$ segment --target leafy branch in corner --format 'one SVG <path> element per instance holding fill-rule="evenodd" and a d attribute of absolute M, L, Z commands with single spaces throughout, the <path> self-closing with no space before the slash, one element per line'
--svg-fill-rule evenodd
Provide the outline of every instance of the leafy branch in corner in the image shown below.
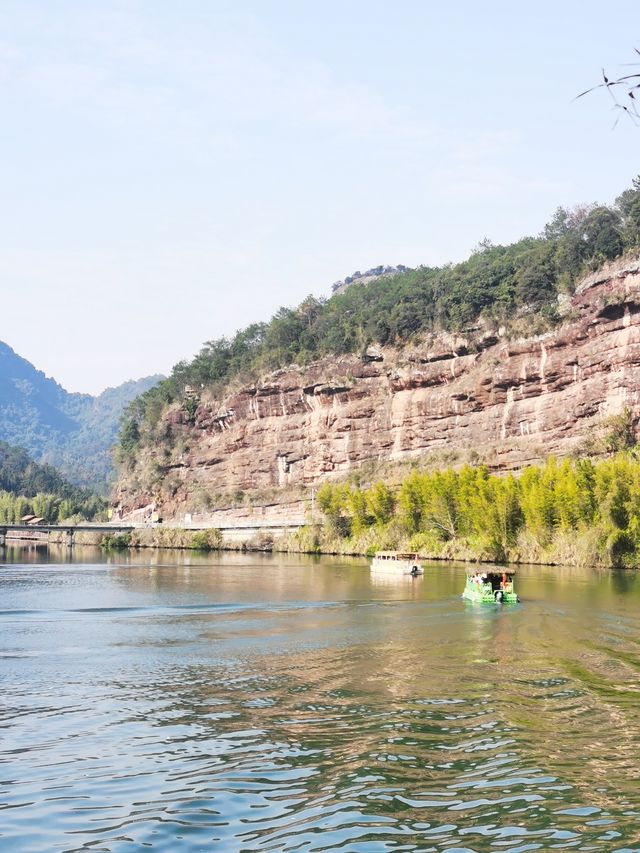
<path fill-rule="evenodd" d="M 638 108 L 638 98 L 640 98 L 640 72 L 620 76 L 616 78 L 609 78 L 603 68 L 602 71 L 603 82 L 584 91 L 577 96 L 576 100 L 598 89 L 606 89 L 613 101 L 614 109 L 623 111 L 635 124 L 640 125 L 640 112 Z M 640 51 L 636 47 L 635 51 L 640 57 Z M 619 116 L 614 125 L 618 124 Z"/>

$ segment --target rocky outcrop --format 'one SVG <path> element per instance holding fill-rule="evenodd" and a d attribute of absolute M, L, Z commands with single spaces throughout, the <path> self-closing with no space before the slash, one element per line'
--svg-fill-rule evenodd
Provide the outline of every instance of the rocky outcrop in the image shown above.
<path fill-rule="evenodd" d="M 218 493 L 294 485 L 316 485 L 328 477 L 344 476 L 370 460 L 399 460 L 428 456 L 436 451 L 473 451 L 494 469 L 514 469 L 553 453 L 561 455 L 571 452 L 603 418 L 629 407 L 634 414 L 640 413 L 640 261 L 625 259 L 585 279 L 564 307 L 565 321 L 551 333 L 525 339 L 508 339 L 504 331 L 490 334 L 480 329 L 461 335 L 442 334 L 405 349 L 370 349 L 364 358 L 353 356 L 327 359 L 303 369 L 294 366 L 273 374 L 256 386 L 240 389 L 219 400 L 201 400 L 192 418 L 185 407 L 176 406 L 166 414 L 166 428 L 173 440 L 188 448 L 166 460 L 158 449 L 156 465 L 163 468 L 166 482 L 156 497 L 174 515 L 195 486 Z M 125 510 L 152 500 L 154 495 L 140 495 L 125 478 L 119 485 L 118 499 Z"/>
<path fill-rule="evenodd" d="M 381 278 L 387 278 L 402 273 L 406 272 L 410 269 L 404 265 L 400 264 L 396 266 L 382 265 L 368 270 L 363 273 L 359 271 L 354 272 L 351 276 L 346 276 L 344 280 L 340 280 L 333 283 L 331 288 L 334 295 L 338 295 L 344 292 L 347 288 L 353 284 L 368 284 Z"/>

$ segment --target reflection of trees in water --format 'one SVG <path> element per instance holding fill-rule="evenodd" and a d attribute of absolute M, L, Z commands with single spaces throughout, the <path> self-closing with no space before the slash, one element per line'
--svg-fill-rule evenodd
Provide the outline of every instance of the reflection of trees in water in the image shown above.
<path fill-rule="evenodd" d="M 627 594 L 633 591 L 640 592 L 640 585 L 638 582 L 637 570 L 617 569 L 613 569 L 610 574 L 611 584 L 612 588 L 616 594 Z"/>
<path fill-rule="evenodd" d="M 638 720 L 632 704 L 610 701 L 616 685 L 584 686 L 584 674 L 564 665 L 582 654 L 572 620 L 558 631 L 559 613 L 540 624 L 540 614 L 520 608 L 448 608 L 443 617 L 410 604 L 389 603 L 361 609 L 363 613 L 321 612 L 316 630 L 331 633 L 334 642 L 326 648 L 293 648 L 281 654 L 238 653 L 235 663 L 186 668 L 158 686 L 158 698 L 169 698 L 170 716 L 158 725 L 187 725 L 191 742 L 216 745 L 209 768 L 222 785 L 230 776 L 265 786 L 262 793 L 277 800 L 291 796 L 291 820 L 299 815 L 303 831 L 305 808 L 320 800 L 369 815 L 412 824 L 424 821 L 427 800 L 429 819 L 452 820 L 452 808 L 461 827 L 486 815 L 500 823 L 519 807 L 519 822 L 533 831 L 554 826 L 574 831 L 579 824 L 589 840 L 582 818 L 554 813 L 571 805 L 595 805 L 619 815 L 622 796 L 633 802 L 631 755 Z M 357 623 L 362 616 L 362 624 L 377 622 L 375 637 L 361 633 Z M 607 733 L 625 729 L 612 750 L 607 743 Z M 479 799 L 487 802 L 472 808 L 466 804 Z M 269 831 L 265 823 L 255 834 Z M 283 623 L 293 615 L 282 614 Z"/>
<path fill-rule="evenodd" d="M 0 548 L 3 562 L 10 564 L 20 564 L 31 565 L 40 564 L 47 562 L 48 550 L 46 545 L 30 544 L 23 545 L 15 545 L 7 544 L 3 554 Z"/>

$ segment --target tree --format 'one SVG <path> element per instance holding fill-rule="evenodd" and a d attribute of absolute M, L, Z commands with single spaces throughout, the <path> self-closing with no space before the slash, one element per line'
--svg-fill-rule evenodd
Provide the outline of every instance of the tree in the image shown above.
<path fill-rule="evenodd" d="M 349 521 L 344 515 L 344 511 L 346 507 L 349 493 L 348 485 L 334 485 L 326 481 L 317 492 L 316 499 L 319 507 L 326 517 L 330 527 L 334 532 L 341 536 L 347 536 L 350 528 Z"/>
<path fill-rule="evenodd" d="M 611 260 L 623 253 L 623 247 L 621 235 L 621 221 L 617 212 L 605 207 L 596 207 L 585 220 L 583 236 L 587 249 L 587 259 L 594 267 L 606 260 Z"/>
<path fill-rule="evenodd" d="M 395 507 L 395 498 L 388 486 L 382 482 L 376 482 L 369 490 L 367 494 L 368 505 L 371 514 L 378 525 L 382 526 L 388 523 L 393 515 Z"/>
<path fill-rule="evenodd" d="M 555 295 L 555 281 L 556 277 L 554 265 L 554 248 L 552 244 L 544 243 L 537 245 L 526 254 L 526 260 L 516 273 L 516 297 L 519 302 L 531 306 L 537 306 L 552 299 Z"/>
<path fill-rule="evenodd" d="M 632 181 L 632 187 L 624 191 L 616 200 L 616 205 L 622 216 L 624 224 L 622 234 L 625 247 L 635 247 L 640 241 L 640 175 Z"/>

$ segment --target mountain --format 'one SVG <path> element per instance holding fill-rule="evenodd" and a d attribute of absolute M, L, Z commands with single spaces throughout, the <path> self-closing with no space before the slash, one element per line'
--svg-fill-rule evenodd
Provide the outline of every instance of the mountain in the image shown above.
<path fill-rule="evenodd" d="M 494 469 L 516 469 L 549 453 L 576 453 L 609 417 L 629 412 L 634 430 L 640 419 L 637 337 L 640 332 L 640 177 L 609 206 L 588 205 L 569 210 L 560 207 L 540 233 L 503 246 L 484 239 L 466 261 L 441 267 L 375 268 L 337 284 L 330 299 L 307 298 L 295 308 L 280 308 L 268 322 L 254 323 L 231 338 L 208 341 L 192 361 L 177 364 L 170 375 L 127 407 L 116 452 L 120 475 L 115 497 L 123 513 L 159 511 L 163 517 L 200 516 L 218 507 L 264 501 L 276 504 L 319 485 L 328 477 L 360 476 L 379 465 L 424 461 L 479 461 Z"/>
<path fill-rule="evenodd" d="M 134 398 L 148 390 L 160 380 L 162 376 L 151 376 L 107 389 L 98 396 L 67 392 L 60 384 L 37 369 L 5 343 L 0 342 L 0 440 L 25 449 L 36 461 L 54 466 L 74 484 L 93 488 L 105 493 L 112 475 L 111 447 L 114 443 L 122 411 Z"/>
<path fill-rule="evenodd" d="M 115 496 L 122 518 L 146 517 L 156 511 L 165 519 L 182 520 L 187 512 L 193 520 L 221 524 L 242 516 L 274 519 L 302 518 L 311 495 L 325 480 L 351 477 L 366 485 L 419 463 L 435 467 L 480 463 L 495 471 L 518 470 L 552 455 L 600 455 L 616 445 L 608 434 L 621 426 L 634 436 L 640 424 L 640 256 L 637 250 L 577 281 L 573 296 L 564 304 L 562 321 L 546 333 L 511 338 L 507 328 L 438 332 L 402 347 L 377 345 L 360 354 L 328 355 L 306 366 L 293 365 L 262 376 L 258 382 L 226 386 L 218 396 L 205 391 L 194 399 L 192 389 L 162 410 L 152 427 L 141 421 L 137 432 L 128 429 L 130 453 L 125 457 L 124 434 L 119 448 L 120 474 Z"/>

